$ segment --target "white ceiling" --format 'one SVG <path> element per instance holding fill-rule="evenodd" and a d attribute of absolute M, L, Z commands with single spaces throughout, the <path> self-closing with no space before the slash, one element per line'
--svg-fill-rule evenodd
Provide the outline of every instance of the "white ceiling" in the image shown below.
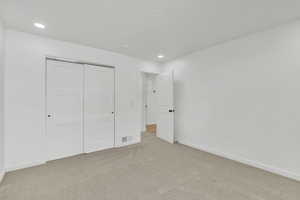
<path fill-rule="evenodd" d="M 140 58 L 158 61 L 157 54 L 161 53 L 167 56 L 160 61 L 170 60 L 182 55 L 246 34 L 264 29 L 293 20 L 300 17 L 300 0 L 25 0 L 0 0 L 0 10 L 1 16 L 8 27 L 19 30 L 51 37 L 57 39 L 74 42 L 112 51 Z M 44 23 L 47 27 L 43 30 L 39 30 L 32 25 L 35 21 Z"/>

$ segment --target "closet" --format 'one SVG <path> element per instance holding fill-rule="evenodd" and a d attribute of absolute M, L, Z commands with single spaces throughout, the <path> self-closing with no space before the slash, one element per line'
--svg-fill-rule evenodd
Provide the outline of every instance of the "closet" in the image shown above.
<path fill-rule="evenodd" d="M 114 77 L 114 68 L 110 67 L 94 65 L 54 59 L 46 59 L 46 108 L 47 112 L 46 127 L 47 150 L 48 160 L 53 160 L 74 155 L 96 151 L 114 147 L 114 132 L 115 115 L 114 106 L 115 102 Z"/>

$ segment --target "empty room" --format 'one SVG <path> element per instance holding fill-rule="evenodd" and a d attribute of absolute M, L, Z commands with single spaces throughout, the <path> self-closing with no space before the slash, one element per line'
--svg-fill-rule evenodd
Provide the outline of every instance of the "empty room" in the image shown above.
<path fill-rule="evenodd" d="M 300 0 L 152 0 L 89 0 L 85 1 L 63 0 L 0 0 L 0 200 L 300 200 Z"/>

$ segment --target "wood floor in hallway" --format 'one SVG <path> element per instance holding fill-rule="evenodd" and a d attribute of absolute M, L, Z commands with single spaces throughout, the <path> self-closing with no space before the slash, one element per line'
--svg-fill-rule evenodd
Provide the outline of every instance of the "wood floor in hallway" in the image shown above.
<path fill-rule="evenodd" d="M 6 200 L 300 200 L 300 182 L 295 181 L 229 160 L 216 156 L 179 144 L 172 145 L 160 140 L 152 134 L 145 133 L 143 137 L 142 143 L 122 148 L 102 151 L 49 162 L 43 165 L 7 173 L 0 187 L 0 200 Z"/>

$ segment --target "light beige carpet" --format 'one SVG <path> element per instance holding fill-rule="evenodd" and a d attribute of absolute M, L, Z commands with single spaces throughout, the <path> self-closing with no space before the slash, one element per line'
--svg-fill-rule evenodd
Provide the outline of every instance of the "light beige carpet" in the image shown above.
<path fill-rule="evenodd" d="M 150 134 L 145 134 L 142 143 L 128 147 L 103 151 L 50 162 L 44 165 L 8 173 L 0 187 L 0 200 L 7 200 L 163 200 L 278 200 L 300 200 L 300 183 L 295 181 L 225 159 L 178 144 L 172 145 L 162 141 Z"/>

